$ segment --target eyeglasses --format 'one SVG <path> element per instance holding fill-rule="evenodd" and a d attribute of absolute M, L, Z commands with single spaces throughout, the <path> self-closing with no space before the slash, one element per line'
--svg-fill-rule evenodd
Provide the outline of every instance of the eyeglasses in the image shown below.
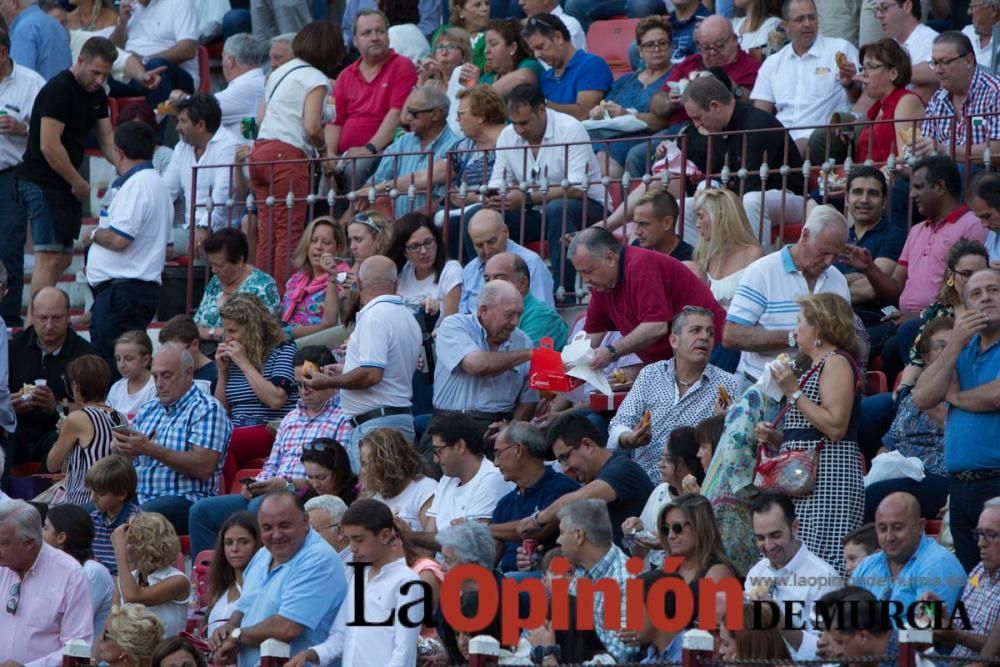
<path fill-rule="evenodd" d="M 679 535 L 683 533 L 686 527 L 691 526 L 690 522 L 673 522 L 669 524 L 664 524 L 661 528 L 661 532 L 671 532 L 675 534 L 675 535 Z"/>
<path fill-rule="evenodd" d="M 884 3 L 880 4 L 876 4 L 874 7 L 874 16 L 880 16 L 886 14 L 892 7 L 897 6 L 901 6 L 901 3 Z"/>
<path fill-rule="evenodd" d="M 10 587 L 9 592 L 10 598 L 7 602 L 6 607 L 6 611 L 11 614 L 15 614 L 18 608 L 21 583 L 17 582 Z"/>
<path fill-rule="evenodd" d="M 863 74 L 867 72 L 873 72 L 884 69 L 887 69 L 889 66 L 885 64 L 872 64 L 870 65 L 863 65 L 858 69 L 859 74 Z"/>
<path fill-rule="evenodd" d="M 959 270 L 955 269 L 951 271 L 955 276 L 963 278 L 967 280 L 976 272 L 972 270 Z"/>
<path fill-rule="evenodd" d="M 981 540 L 987 543 L 994 543 L 1000 536 L 1000 531 L 977 529 L 972 529 L 971 533 L 973 538 L 977 543 Z"/>
<path fill-rule="evenodd" d="M 405 245 L 405 251 L 413 253 L 417 253 L 422 249 L 430 250 L 436 246 L 436 241 L 432 236 L 424 241 L 412 243 Z"/>
<path fill-rule="evenodd" d="M 414 109 L 410 107 L 406 107 L 406 110 L 409 115 L 415 117 L 423 113 L 431 112 L 437 110 L 434 108 Z"/>
<path fill-rule="evenodd" d="M 664 39 L 659 40 L 643 42 L 639 44 L 640 49 L 649 51 L 668 50 L 671 44 L 670 40 Z"/>
<path fill-rule="evenodd" d="M 437 52 L 456 51 L 461 51 L 464 49 L 458 44 L 447 42 L 441 42 L 434 46 L 434 50 Z"/>
<path fill-rule="evenodd" d="M 710 44 L 696 43 L 698 50 L 702 52 L 719 52 L 723 50 L 730 40 L 735 39 L 735 34 L 734 34 Z"/>
<path fill-rule="evenodd" d="M 932 69 L 937 69 L 945 67 L 950 65 L 962 59 L 966 58 L 970 54 L 964 54 L 949 59 L 939 60 L 930 60 L 929 63 Z"/>
<path fill-rule="evenodd" d="M 569 447 L 568 451 L 564 452 L 561 454 L 557 455 L 557 461 L 560 463 L 565 463 L 569 458 L 573 451 L 579 448 L 579 444 L 575 446 Z"/>
<path fill-rule="evenodd" d="M 318 526 L 311 524 L 312 528 L 318 532 L 324 532 L 329 530 L 338 528 L 342 524 L 338 523 L 332 523 L 326 526 Z"/>
<path fill-rule="evenodd" d="M 434 457 L 440 457 L 442 452 L 447 449 L 454 446 L 455 442 L 450 444 L 446 444 L 442 446 L 438 447 L 436 446 L 432 446 L 433 454 Z"/>
<path fill-rule="evenodd" d="M 494 459 L 498 458 L 504 453 L 516 447 L 518 443 L 513 443 L 508 446 L 502 449 L 498 447 L 494 446 Z"/>

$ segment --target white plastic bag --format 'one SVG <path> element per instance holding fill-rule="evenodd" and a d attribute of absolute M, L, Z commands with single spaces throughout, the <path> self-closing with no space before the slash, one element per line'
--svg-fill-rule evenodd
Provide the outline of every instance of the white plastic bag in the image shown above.
<path fill-rule="evenodd" d="M 591 369 L 589 364 L 593 357 L 594 353 L 589 336 L 586 332 L 580 331 L 573 338 L 562 350 L 561 356 L 567 375 L 581 379 L 588 383 L 606 395 L 611 396 L 612 392 L 609 382 L 603 371 Z"/>
<path fill-rule="evenodd" d="M 904 457 L 899 451 L 891 451 L 877 456 L 872 460 L 869 472 L 864 479 L 864 484 L 866 488 L 872 484 L 883 481 L 894 479 L 909 478 L 919 482 L 925 478 L 924 465 L 918 457 Z"/>

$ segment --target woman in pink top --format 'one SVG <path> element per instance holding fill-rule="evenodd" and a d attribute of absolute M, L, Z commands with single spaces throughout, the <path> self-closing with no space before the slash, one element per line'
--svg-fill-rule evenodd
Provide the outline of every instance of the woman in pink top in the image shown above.
<path fill-rule="evenodd" d="M 346 255 L 347 243 L 343 229 L 332 217 L 324 216 L 315 219 L 307 226 L 299 243 L 294 258 L 295 266 L 299 269 L 287 282 L 281 307 L 283 328 L 290 339 L 296 339 L 335 326 L 338 322 L 340 287 L 351 267 L 341 258 Z"/>

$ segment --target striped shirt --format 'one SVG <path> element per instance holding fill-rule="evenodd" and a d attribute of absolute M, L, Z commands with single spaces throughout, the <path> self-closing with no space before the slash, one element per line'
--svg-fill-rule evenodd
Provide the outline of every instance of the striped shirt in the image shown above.
<path fill-rule="evenodd" d="M 951 146 L 951 137 L 956 116 L 961 116 L 961 121 L 954 127 L 956 147 L 963 147 L 970 143 L 974 145 L 982 144 L 988 140 L 1000 140 L 1000 115 L 996 114 L 998 97 L 1000 99 L 1000 79 L 976 67 L 969 86 L 968 93 L 960 111 L 955 109 L 951 93 L 943 87 L 933 94 L 927 105 L 921 131 L 924 136 L 932 138 L 940 144 Z M 972 142 L 966 136 L 967 125 L 965 119 L 972 117 Z M 933 119 L 940 116 L 948 118 Z"/>
<path fill-rule="evenodd" d="M 134 499 L 130 499 L 115 517 L 109 518 L 104 511 L 96 510 L 90 513 L 94 526 L 95 534 L 92 544 L 92 548 L 95 559 L 109 570 L 112 576 L 117 576 L 117 564 L 113 547 L 111 541 L 111 535 L 116 528 L 129 521 L 131 517 L 140 511 L 139 506 Z"/>
<path fill-rule="evenodd" d="M 97 407 L 85 407 L 83 412 L 91 422 L 93 430 L 93 437 L 88 446 L 83 448 L 78 442 L 74 447 L 69 456 L 65 486 L 65 502 L 78 505 L 84 505 L 92 501 L 90 491 L 84 484 L 85 475 L 93 464 L 111 453 L 112 427 L 126 423 L 125 417 L 113 410 L 103 410 Z"/>
<path fill-rule="evenodd" d="M 207 449 L 220 453 L 216 468 L 208 479 L 202 480 L 186 476 L 146 455 L 138 456 L 134 462 L 138 478 L 137 496 L 140 504 L 161 496 L 181 496 L 192 502 L 217 494 L 221 472 L 232 429 L 232 425 L 222 405 L 214 398 L 207 395 L 193 384 L 185 394 L 172 404 L 165 406 L 158 400 L 148 403 L 142 407 L 134 422 L 135 429 L 145 434 L 154 434 L 155 445 L 178 452 L 190 452 L 193 446 Z"/>
<path fill-rule="evenodd" d="M 790 252 L 791 246 L 784 246 L 779 252 L 773 253 L 755 261 L 744 270 L 738 288 L 729 308 L 726 321 L 745 326 L 755 326 L 770 331 L 796 329 L 800 307 L 797 300 L 810 294 L 806 278 L 796 266 Z M 842 297 L 850 303 L 850 294 L 846 280 L 839 270 L 830 266 L 816 280 L 812 294 L 833 293 Z M 759 378 L 766 364 L 775 359 L 782 350 L 775 350 L 769 353 L 743 351 L 737 373 L 745 373 L 755 378 Z"/>
<path fill-rule="evenodd" d="M 292 363 L 297 347 L 293 342 L 286 341 L 277 345 L 268 355 L 260 372 L 264 378 L 287 393 L 287 399 L 280 409 L 272 409 L 265 405 L 256 394 L 243 372 L 236 364 L 230 364 L 226 379 L 226 389 L 225 394 L 231 420 L 235 428 L 264 424 L 274 420 L 283 418 L 295 406 L 298 399 L 298 392 Z"/>
<path fill-rule="evenodd" d="M 257 478 L 258 481 L 266 481 L 276 477 L 281 477 L 289 481 L 306 477 L 301 460 L 303 445 L 317 438 L 332 438 L 344 444 L 351 429 L 348 419 L 341 408 L 339 393 L 335 393 L 326 403 L 321 412 L 314 417 L 309 417 L 301 400 L 298 405 L 283 418 L 278 428 L 276 438 L 270 454 Z"/>
<path fill-rule="evenodd" d="M 632 576 L 625 567 L 628 557 L 618 546 L 612 544 L 604 557 L 588 570 L 581 567 L 577 568 L 573 581 L 570 585 L 570 595 L 578 596 L 578 583 L 580 579 L 588 579 L 595 583 L 605 579 L 612 579 L 618 583 L 621 591 L 625 591 L 627 582 Z M 628 663 L 639 657 L 639 647 L 625 644 L 620 636 L 620 631 L 607 630 L 604 621 L 604 608 L 605 596 L 599 587 L 594 589 L 594 616 L 596 633 L 610 655 L 619 663 Z M 624 629 L 626 621 L 626 595 L 620 595 L 620 627 Z"/>

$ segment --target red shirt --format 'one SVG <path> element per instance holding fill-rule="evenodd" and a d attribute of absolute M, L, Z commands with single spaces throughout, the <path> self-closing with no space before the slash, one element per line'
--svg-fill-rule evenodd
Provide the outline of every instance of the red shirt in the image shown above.
<path fill-rule="evenodd" d="M 388 57 L 372 81 L 367 81 L 360 71 L 361 58 L 342 71 L 335 83 L 334 96 L 336 115 L 335 124 L 341 128 L 340 144 L 334 149 L 341 153 L 356 146 L 363 146 L 370 141 L 391 109 L 402 109 L 408 96 L 415 86 L 417 79 L 417 70 L 410 60 L 390 50 Z"/>
<path fill-rule="evenodd" d="M 589 334 L 615 330 L 626 336 L 641 323 L 654 322 L 670 322 L 686 305 L 697 306 L 711 310 L 715 316 L 715 340 L 718 345 L 721 341 L 726 313 L 717 302 L 706 285 L 690 270 L 680 262 L 665 254 L 636 247 L 626 247 L 621 250 L 619 265 L 619 276 L 616 286 L 609 292 L 592 290 L 584 328 Z M 636 353 L 645 364 L 671 358 L 673 353 L 668 337 L 664 337 Z"/>
<path fill-rule="evenodd" d="M 754 86 L 760 65 L 758 61 L 740 48 L 738 58 L 733 62 L 721 68 L 730 79 L 734 87 L 734 93 L 738 100 L 749 103 L 749 96 Z M 693 72 L 700 71 L 707 69 L 699 53 L 689 56 L 673 67 L 661 90 L 668 91 L 667 83 L 680 81 Z M 682 106 L 670 116 L 667 125 L 669 127 L 688 120 L 688 116 Z"/>
<path fill-rule="evenodd" d="M 895 123 L 884 123 L 873 126 L 865 126 L 858 135 L 855 156 L 855 162 L 860 165 L 870 158 L 877 163 L 885 162 L 890 154 L 897 154 Z M 885 99 L 877 101 L 868 109 L 867 116 L 869 120 L 891 120 L 895 118 L 895 109 L 901 99 L 906 96 L 915 94 L 905 88 L 896 88 Z M 868 139 L 874 126 L 874 139 Z M 872 151 L 869 156 L 869 140 L 872 144 Z M 913 127 L 912 122 L 909 127 Z"/>

